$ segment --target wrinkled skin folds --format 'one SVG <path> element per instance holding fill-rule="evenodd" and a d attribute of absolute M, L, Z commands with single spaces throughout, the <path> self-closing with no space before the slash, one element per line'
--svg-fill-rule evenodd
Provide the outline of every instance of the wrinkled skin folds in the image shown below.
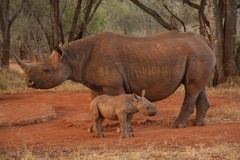
<path fill-rule="evenodd" d="M 182 83 L 185 88 L 185 95 L 180 112 L 175 121 L 172 127 L 186 127 L 188 116 L 196 110 L 196 116 L 193 125 L 201 126 L 205 124 L 204 117 L 210 105 L 205 90 L 205 86 L 214 69 L 216 61 L 215 55 L 211 47 L 204 37 L 194 33 L 188 32 L 183 33 L 175 31 L 171 31 L 148 37 L 133 37 L 125 36 L 109 32 L 104 32 L 78 40 L 69 43 L 55 49 L 47 60 L 41 60 L 30 65 L 24 64 L 16 57 L 19 64 L 22 68 L 26 75 L 26 82 L 28 87 L 46 89 L 54 87 L 69 79 L 76 82 L 79 82 L 91 89 L 91 95 L 92 99 L 100 95 L 104 94 L 112 96 L 116 96 L 122 94 L 129 94 L 136 93 L 138 96 L 144 88 L 147 93 L 145 97 L 151 102 L 161 100 L 171 95 Z"/>

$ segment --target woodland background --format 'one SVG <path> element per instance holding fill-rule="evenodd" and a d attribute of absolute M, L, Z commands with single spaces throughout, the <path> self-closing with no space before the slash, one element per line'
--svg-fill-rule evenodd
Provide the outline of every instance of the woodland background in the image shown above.
<path fill-rule="evenodd" d="M 0 0 L 0 56 L 2 68 L 8 68 L 12 55 L 17 54 L 21 59 L 32 60 L 33 54 L 39 54 L 43 57 L 48 57 L 53 49 L 57 45 L 62 44 L 94 34 L 104 31 L 110 31 L 133 36 L 148 36 L 169 30 L 192 31 L 200 34 L 207 38 L 212 45 L 217 57 L 217 67 L 216 74 L 218 78 L 216 83 L 222 83 L 229 77 L 240 75 L 240 8 L 240 0 L 40 0 Z"/>

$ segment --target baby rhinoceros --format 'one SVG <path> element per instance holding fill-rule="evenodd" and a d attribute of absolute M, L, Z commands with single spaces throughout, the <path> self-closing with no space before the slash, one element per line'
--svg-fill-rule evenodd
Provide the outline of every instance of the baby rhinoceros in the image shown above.
<path fill-rule="evenodd" d="M 134 93 L 132 94 L 122 94 L 118 96 L 114 96 L 102 95 L 95 98 L 90 104 L 90 111 L 93 117 L 94 129 L 95 133 L 95 137 L 104 137 L 103 133 L 102 132 L 102 124 L 105 118 L 109 119 L 110 120 L 119 120 L 120 123 L 121 135 L 122 138 L 128 138 L 133 136 L 129 134 L 129 128 L 131 125 L 131 121 L 133 117 L 133 113 L 134 114 L 138 112 L 142 113 L 147 116 L 153 116 L 157 114 L 157 107 L 146 99 L 144 96 L 145 96 L 145 90 L 142 91 L 142 96 L 139 96 Z"/>

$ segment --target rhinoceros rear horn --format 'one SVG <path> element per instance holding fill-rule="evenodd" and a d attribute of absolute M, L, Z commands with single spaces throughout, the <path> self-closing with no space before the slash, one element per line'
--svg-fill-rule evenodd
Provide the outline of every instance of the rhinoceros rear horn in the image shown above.
<path fill-rule="evenodd" d="M 24 63 L 19 59 L 17 55 L 14 55 L 15 58 L 17 62 L 25 73 L 27 73 L 29 71 L 30 67 L 30 66 Z"/>
<path fill-rule="evenodd" d="M 39 54 L 35 52 L 34 55 L 34 63 L 39 63 L 43 61 L 43 59 L 38 55 Z"/>
<path fill-rule="evenodd" d="M 145 89 L 143 90 L 142 91 L 142 97 L 144 97 L 146 93 Z"/>

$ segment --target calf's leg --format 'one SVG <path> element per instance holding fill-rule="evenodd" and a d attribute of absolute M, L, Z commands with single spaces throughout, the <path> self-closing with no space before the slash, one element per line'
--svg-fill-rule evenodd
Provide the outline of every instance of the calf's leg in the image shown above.
<path fill-rule="evenodd" d="M 127 114 L 127 121 L 128 127 L 127 127 L 129 132 L 133 132 L 133 129 L 131 123 L 133 116 L 133 114 L 129 114 L 128 116 Z"/>
<path fill-rule="evenodd" d="M 130 136 L 128 132 L 129 128 L 128 129 L 129 126 L 127 120 L 127 114 L 121 113 L 122 114 L 118 114 L 118 118 L 120 123 L 121 134 L 121 138 L 130 138 L 131 136 L 131 134 Z"/>
<path fill-rule="evenodd" d="M 95 135 L 96 138 L 100 138 L 104 137 L 104 134 L 102 132 L 102 124 L 105 118 L 101 115 L 99 115 L 98 120 L 97 118 L 94 122 L 94 128 L 96 132 Z"/>
<path fill-rule="evenodd" d="M 90 111 L 92 115 L 93 119 L 93 129 L 95 132 L 95 137 L 102 138 L 100 137 L 104 137 L 104 135 L 102 133 L 102 122 L 104 121 L 104 117 L 100 114 L 97 104 L 95 102 L 91 102 L 90 105 Z"/>

